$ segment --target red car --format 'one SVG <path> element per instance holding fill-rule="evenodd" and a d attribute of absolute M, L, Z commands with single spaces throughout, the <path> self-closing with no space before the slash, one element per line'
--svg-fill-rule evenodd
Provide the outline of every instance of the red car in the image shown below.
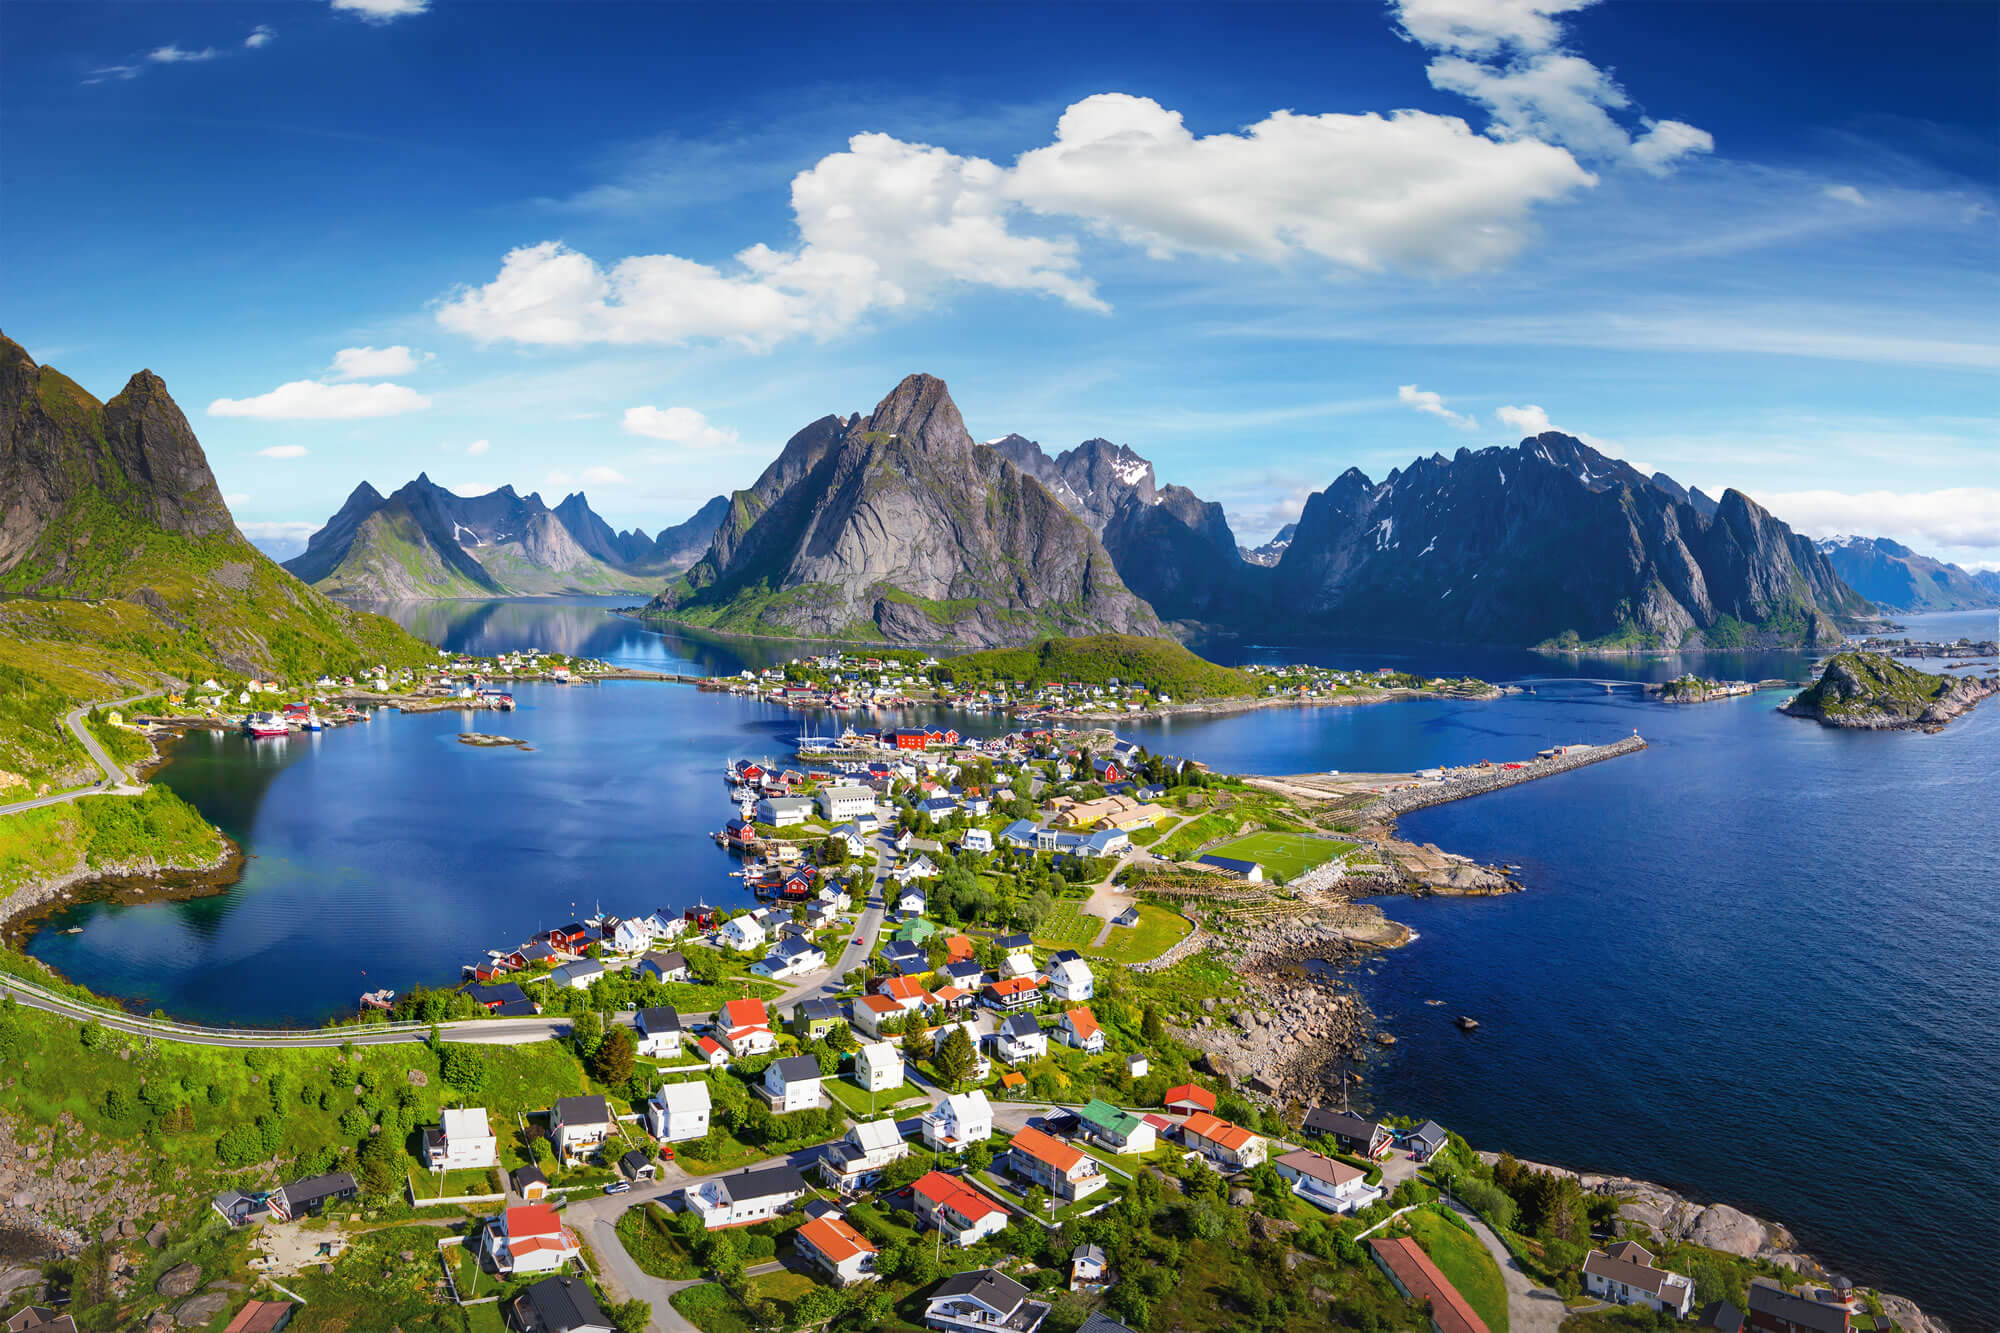
<path fill-rule="evenodd" d="M 662 1144 L 660 1153 L 661 1159 L 665 1161 L 672 1161 L 675 1157 L 675 1151 L 672 1145 L 668 1144 Z"/>
<path fill-rule="evenodd" d="M 852 941 L 852 945 L 860 946 L 865 943 L 864 938 L 857 936 Z"/>

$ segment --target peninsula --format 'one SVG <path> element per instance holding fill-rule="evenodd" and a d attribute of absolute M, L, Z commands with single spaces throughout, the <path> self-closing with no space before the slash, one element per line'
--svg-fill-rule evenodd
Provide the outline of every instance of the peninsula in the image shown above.
<path fill-rule="evenodd" d="M 1834 655 L 1826 664 L 1818 681 L 1785 704 L 1782 711 L 1792 716 L 1812 719 L 1827 727 L 1873 730 L 1939 729 L 2000 690 L 2000 678 L 1932 674 L 1905 665 L 1881 653 L 1845 652 Z"/>

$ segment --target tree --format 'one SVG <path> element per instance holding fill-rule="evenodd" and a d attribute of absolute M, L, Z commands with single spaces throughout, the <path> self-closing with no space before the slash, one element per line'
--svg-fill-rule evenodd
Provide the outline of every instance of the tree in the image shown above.
<path fill-rule="evenodd" d="M 815 1061 L 823 1078 L 833 1077 L 838 1074 L 841 1056 L 822 1039 L 816 1039 L 808 1045 L 805 1053 L 811 1056 Z"/>
<path fill-rule="evenodd" d="M 1150 1044 L 1157 1045 L 1164 1042 L 1167 1036 L 1163 1020 L 1155 1007 L 1149 1004 L 1144 1008 L 1142 1020 L 1142 1036 Z"/>
<path fill-rule="evenodd" d="M 476 1098 L 484 1087 L 486 1072 L 485 1060 L 474 1047 L 464 1044 L 444 1044 L 440 1051 L 440 1074 L 444 1082 L 463 1098 Z"/>
<path fill-rule="evenodd" d="M 622 1084 L 632 1077 L 636 1053 L 631 1032 L 621 1024 L 613 1027 L 605 1034 L 590 1058 L 592 1071 L 600 1082 L 610 1085 Z"/>
<path fill-rule="evenodd" d="M 599 1015 L 591 1011 L 585 1011 L 572 1016 L 571 1040 L 579 1056 L 587 1060 L 594 1055 L 605 1034 L 603 1021 Z"/>
<path fill-rule="evenodd" d="M 643 1300 L 633 1299 L 617 1305 L 609 1312 L 614 1326 L 621 1333 L 643 1333 L 651 1322 L 652 1310 L 650 1303 Z"/>
<path fill-rule="evenodd" d="M 954 1025 L 936 1053 L 936 1068 L 941 1077 L 955 1092 L 976 1065 L 977 1054 L 963 1025 Z"/>
<path fill-rule="evenodd" d="M 401 1183 L 401 1176 L 393 1147 L 386 1134 L 365 1140 L 358 1153 L 358 1182 L 362 1190 L 370 1195 L 385 1196 L 392 1194 Z"/>
<path fill-rule="evenodd" d="M 903 1051 L 906 1062 L 914 1063 L 930 1055 L 932 1048 L 931 1038 L 924 1024 L 913 1016 L 903 1032 Z"/>

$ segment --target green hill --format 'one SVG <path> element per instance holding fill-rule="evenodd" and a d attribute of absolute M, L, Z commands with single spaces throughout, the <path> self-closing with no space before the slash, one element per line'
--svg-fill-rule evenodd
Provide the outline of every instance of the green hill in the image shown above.
<path fill-rule="evenodd" d="M 89 781 L 95 773 L 59 718 L 70 707 L 203 680 L 259 676 L 295 681 L 368 663 L 415 664 L 432 651 L 387 619 L 349 609 L 305 586 L 259 552 L 237 531 L 200 445 L 158 376 L 144 370 L 104 404 L 59 372 L 36 364 L 20 345 L 0 335 L 0 686 L 0 803 Z"/>
<path fill-rule="evenodd" d="M 1179 700 L 1233 697 L 1261 694 L 1267 682 L 1252 673 L 1215 664 L 1170 640 L 1118 634 L 1103 634 L 1072 638 L 1050 638 L 1017 648 L 999 648 L 951 658 L 942 663 L 937 673 L 960 683 L 999 681 L 1023 682 L 1031 687 L 1060 681 L 1102 686 L 1114 679 L 1128 685 L 1137 684 Z"/>

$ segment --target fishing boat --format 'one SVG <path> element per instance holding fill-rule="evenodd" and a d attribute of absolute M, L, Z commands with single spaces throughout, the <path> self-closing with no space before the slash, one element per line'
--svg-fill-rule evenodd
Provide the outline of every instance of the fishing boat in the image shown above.
<path fill-rule="evenodd" d="M 312 732 L 319 732 L 324 730 L 325 724 L 315 710 L 306 715 L 303 725 L 305 730 Z"/>
<path fill-rule="evenodd" d="M 254 737 L 272 737 L 289 735 L 289 725 L 275 713 L 267 712 L 259 712 L 248 715 L 244 720 L 243 728 L 246 733 Z"/>
<path fill-rule="evenodd" d="M 385 1011 L 391 1008 L 396 996 L 396 991 L 388 987 L 362 994 L 359 999 L 360 1005 L 364 1008 L 376 1009 Z"/>

